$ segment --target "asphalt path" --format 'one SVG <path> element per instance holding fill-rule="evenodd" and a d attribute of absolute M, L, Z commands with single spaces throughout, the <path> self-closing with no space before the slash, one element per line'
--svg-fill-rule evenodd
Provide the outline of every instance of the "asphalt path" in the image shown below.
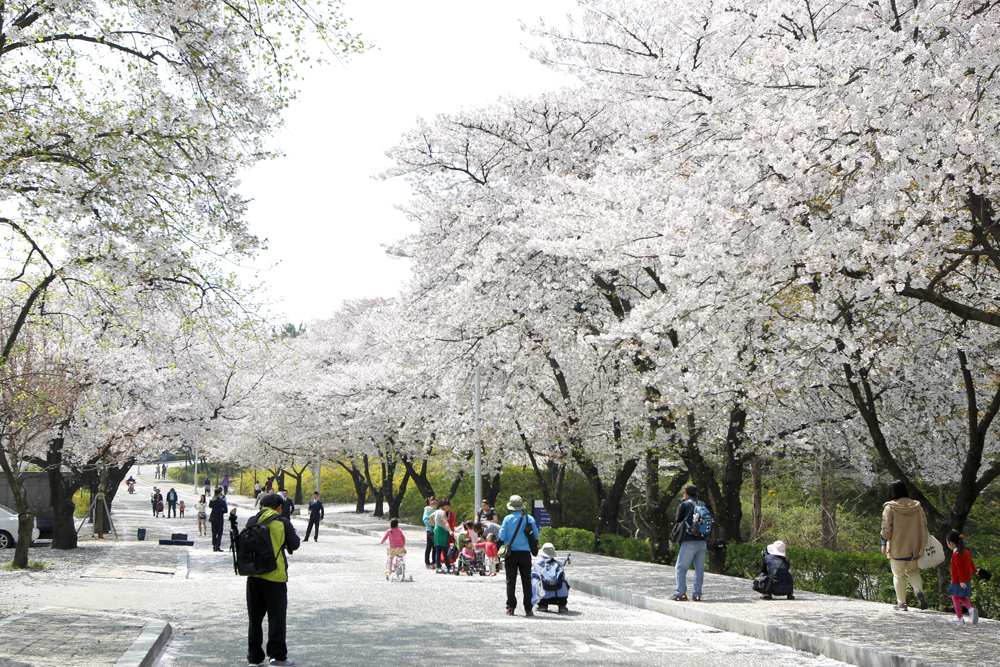
<path fill-rule="evenodd" d="M 422 568 L 423 545 L 414 545 L 406 559 L 413 582 L 385 581 L 385 551 L 375 538 L 325 528 L 318 542 L 305 543 L 290 559 L 288 630 L 289 658 L 302 666 L 366 665 L 435 666 L 481 663 L 493 665 L 682 665 L 695 667 L 832 666 L 843 663 L 570 591 L 569 614 L 537 613 L 534 618 L 524 617 L 520 599 L 517 617 L 506 617 L 504 578 L 438 575 Z M 157 663 L 159 667 L 201 667 L 207 665 L 246 665 L 245 579 L 234 575 L 230 553 L 213 553 L 208 538 L 199 538 L 191 489 L 175 487 L 188 505 L 186 519 L 152 519 L 149 503 L 153 467 L 145 466 L 134 496 L 121 491 L 115 498 L 114 517 L 122 541 L 109 550 L 107 560 L 126 565 L 170 558 L 168 550 L 188 549 L 187 572 L 148 581 L 123 578 L 48 578 L 43 574 L 5 594 L 17 608 L 51 605 L 134 614 L 170 620 L 175 633 Z M 158 546 L 154 538 L 184 531 L 196 542 L 192 548 Z M 150 531 L 146 542 L 135 541 L 137 527 Z M 241 524 L 252 514 L 251 508 L 240 508 Z M 45 560 L 43 550 L 35 548 L 31 557 Z M 175 483 L 157 479 L 164 492 Z M 304 534 L 305 522 L 296 520 L 300 535 Z"/>

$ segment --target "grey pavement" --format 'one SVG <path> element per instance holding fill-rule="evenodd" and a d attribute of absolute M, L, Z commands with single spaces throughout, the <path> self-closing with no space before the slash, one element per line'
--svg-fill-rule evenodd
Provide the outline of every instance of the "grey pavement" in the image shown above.
<path fill-rule="evenodd" d="M 577 553 L 567 571 L 573 583 L 569 615 L 504 616 L 505 588 L 502 578 L 439 576 L 422 568 L 424 533 L 422 527 L 404 527 L 412 547 L 406 559 L 414 582 L 387 582 L 384 577 L 384 548 L 378 544 L 388 522 L 329 507 L 320 541 L 307 543 L 290 558 L 288 637 L 291 658 L 301 665 L 441 665 L 483 660 L 501 665 L 655 665 L 678 663 L 708 667 L 749 667 L 761 665 L 831 666 L 844 664 L 812 653 L 835 654 L 837 647 L 856 646 L 848 661 L 860 665 L 994 665 L 998 624 L 989 621 L 965 630 L 947 625 L 944 614 L 890 611 L 886 606 L 806 594 L 794 602 L 756 600 L 746 581 L 708 575 L 703 603 L 666 603 L 673 581 L 673 569 Z M 199 538 L 193 510 L 186 519 L 153 519 L 147 502 L 152 480 L 142 476 L 136 495 L 118 495 L 113 514 L 122 540 L 59 553 L 33 547 L 30 558 L 59 564 L 40 572 L 0 573 L 0 613 L 7 620 L 25 613 L 48 621 L 50 637 L 67 636 L 63 650 L 88 650 L 99 664 L 113 664 L 143 651 L 155 657 L 158 647 L 138 636 L 127 653 L 119 653 L 126 642 L 112 643 L 111 637 L 143 619 L 157 619 L 173 633 L 155 664 L 162 667 L 245 664 L 246 619 L 243 578 L 234 575 L 229 553 L 212 553 L 208 538 Z M 75 634 L 73 615 L 118 618 L 119 627 L 107 631 L 108 643 L 100 647 Z M 155 539 L 186 531 L 196 544 L 192 547 L 159 546 Z M 243 521 L 253 512 L 250 499 L 231 496 Z M 190 487 L 174 486 L 191 508 L 195 497 Z M 86 562 L 74 573 L 64 563 L 75 556 Z M 147 528 L 147 541 L 136 541 L 138 527 Z M 9 665 L 56 664 L 20 660 Z M 803 636 L 813 637 L 811 643 L 795 644 Z M 81 657 L 60 664 L 86 664 Z M 306 521 L 295 520 L 301 535 Z"/>
<path fill-rule="evenodd" d="M 566 571 L 573 590 L 722 630 L 771 642 L 864 667 L 924 667 L 992 665 L 1000 664 L 1000 622 L 984 619 L 976 626 L 955 627 L 947 622 L 954 614 L 927 610 L 894 611 L 890 605 L 797 591 L 795 600 L 760 600 L 746 579 L 706 574 L 702 602 L 675 602 L 669 599 L 674 592 L 675 572 L 673 567 L 628 561 L 583 553 L 571 553 L 571 562 Z M 369 516 L 349 513 L 327 513 L 327 523 L 355 532 L 381 535 L 386 521 Z M 424 530 L 419 527 L 407 527 L 407 539 L 420 539 Z M 688 593 L 690 598 L 694 573 L 688 573 Z"/>

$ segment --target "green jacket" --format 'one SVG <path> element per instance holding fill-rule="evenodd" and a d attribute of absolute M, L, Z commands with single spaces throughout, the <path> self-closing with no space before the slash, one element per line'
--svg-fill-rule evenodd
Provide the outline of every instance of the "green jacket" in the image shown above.
<path fill-rule="evenodd" d="M 263 521 L 272 516 L 276 517 L 267 524 L 269 530 L 277 564 L 277 569 L 262 575 L 252 575 L 267 580 L 277 582 L 287 582 L 287 561 L 284 551 L 292 554 L 300 545 L 300 540 L 290 522 L 280 518 L 280 513 L 270 508 L 264 508 L 255 518 L 255 523 Z"/>

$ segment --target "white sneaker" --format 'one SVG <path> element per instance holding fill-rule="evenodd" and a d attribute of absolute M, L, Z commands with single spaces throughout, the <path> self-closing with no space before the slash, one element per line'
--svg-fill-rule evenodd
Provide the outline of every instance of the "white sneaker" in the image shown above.
<path fill-rule="evenodd" d="M 970 610 L 971 621 L 973 625 L 977 625 L 979 621 L 979 613 L 976 607 Z"/>
<path fill-rule="evenodd" d="M 964 626 L 965 622 L 963 618 L 953 618 L 948 620 L 948 622 L 954 625 L 960 625 Z"/>

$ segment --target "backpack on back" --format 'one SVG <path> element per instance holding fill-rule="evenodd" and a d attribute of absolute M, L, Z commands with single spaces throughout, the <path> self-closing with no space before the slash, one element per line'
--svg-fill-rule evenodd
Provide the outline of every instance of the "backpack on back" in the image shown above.
<path fill-rule="evenodd" d="M 266 574 L 277 569 L 278 564 L 275 556 L 268 524 L 279 516 L 274 514 L 260 523 L 250 523 L 259 517 L 252 518 L 240 532 L 233 544 L 233 551 L 234 569 L 237 575 L 246 576 L 252 576 Z"/>
<path fill-rule="evenodd" d="M 547 591 L 557 591 L 563 586 L 564 580 L 564 569 L 561 563 L 555 560 L 548 560 L 541 569 L 540 577 L 543 588 Z"/>
<path fill-rule="evenodd" d="M 686 526 L 686 532 L 691 535 L 695 536 L 706 537 L 711 534 L 714 520 L 710 511 L 702 501 L 695 501 L 690 518 Z"/>

